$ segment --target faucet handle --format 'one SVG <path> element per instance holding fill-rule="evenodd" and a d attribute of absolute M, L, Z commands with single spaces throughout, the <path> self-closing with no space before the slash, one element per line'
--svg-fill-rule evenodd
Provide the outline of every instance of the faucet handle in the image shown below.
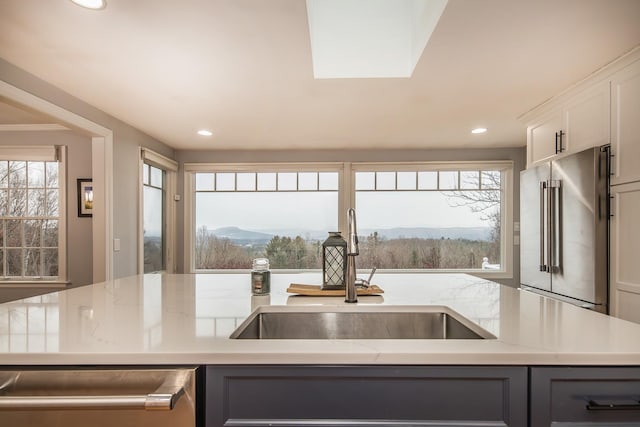
<path fill-rule="evenodd" d="M 363 288 L 367 288 L 370 287 L 371 281 L 377 269 L 377 267 L 373 267 L 367 279 L 363 279 L 357 278 L 356 281 L 356 286 Z"/>
<path fill-rule="evenodd" d="M 369 285 L 371 281 L 377 269 L 378 268 L 374 266 L 371 271 L 369 276 L 367 280 L 367 282 Z"/>

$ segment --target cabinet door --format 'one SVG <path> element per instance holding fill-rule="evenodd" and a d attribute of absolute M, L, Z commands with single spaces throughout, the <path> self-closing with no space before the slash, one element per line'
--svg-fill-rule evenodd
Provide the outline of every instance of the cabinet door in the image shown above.
<path fill-rule="evenodd" d="M 610 134 L 610 84 L 608 80 L 584 91 L 567 102 L 563 110 L 565 134 L 562 139 L 562 152 L 575 153 L 588 148 L 609 144 Z"/>
<path fill-rule="evenodd" d="M 612 215 L 610 227 L 611 233 L 611 277 L 610 281 L 611 303 L 611 314 L 620 318 L 640 323 L 640 264 L 637 259 L 640 252 L 640 181 L 631 184 L 617 185 L 611 187 L 612 203 Z"/>
<path fill-rule="evenodd" d="M 303 366 L 208 366 L 206 382 L 206 427 L 238 426 L 395 426 L 399 425 L 426 426 L 444 425 L 451 426 L 527 426 L 527 369 L 523 367 L 438 367 L 340 366 L 307 367 Z"/>
<path fill-rule="evenodd" d="M 636 61 L 613 76 L 611 82 L 611 112 L 612 119 L 611 140 L 614 157 L 613 162 L 613 172 L 612 183 L 616 184 L 640 180 L 640 61 Z"/>
<path fill-rule="evenodd" d="M 588 426 L 638 426 L 640 422 L 640 368 L 614 367 L 606 368 L 550 367 L 531 368 L 531 416 L 530 425 L 535 427 Z"/>
<path fill-rule="evenodd" d="M 527 160 L 528 166 L 542 161 L 549 160 L 557 154 L 556 149 L 556 133 L 561 131 L 562 127 L 562 110 L 554 110 L 547 115 L 542 117 L 532 125 L 528 126 L 527 131 Z"/>

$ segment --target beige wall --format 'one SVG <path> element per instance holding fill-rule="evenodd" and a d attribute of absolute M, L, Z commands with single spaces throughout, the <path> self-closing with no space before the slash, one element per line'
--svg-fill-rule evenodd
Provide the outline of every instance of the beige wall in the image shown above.
<path fill-rule="evenodd" d="M 59 145 L 67 147 L 66 181 L 67 213 L 67 241 L 68 279 L 73 286 L 88 284 L 92 282 L 92 227 L 91 218 L 77 216 L 77 178 L 91 178 L 91 138 L 68 131 L 22 132 L 0 132 L 0 145 Z"/>
<path fill-rule="evenodd" d="M 176 151 L 176 158 L 181 164 L 188 163 L 249 163 L 272 162 L 388 162 L 423 161 L 453 161 L 512 160 L 514 164 L 514 178 L 513 221 L 519 221 L 520 212 L 519 207 L 519 172 L 526 167 L 526 151 L 524 146 L 517 148 L 485 149 L 445 150 L 414 149 L 410 150 L 329 150 L 271 151 Z M 512 279 L 499 279 L 495 281 L 513 286 L 519 286 L 519 246 L 512 245 L 514 262 Z M 178 230 L 184 230 L 184 197 L 182 197 L 177 209 Z M 183 240 L 179 238 L 177 251 L 178 271 L 182 271 L 183 266 L 184 250 Z M 184 186 L 182 169 L 178 179 L 178 193 L 182 193 Z"/>

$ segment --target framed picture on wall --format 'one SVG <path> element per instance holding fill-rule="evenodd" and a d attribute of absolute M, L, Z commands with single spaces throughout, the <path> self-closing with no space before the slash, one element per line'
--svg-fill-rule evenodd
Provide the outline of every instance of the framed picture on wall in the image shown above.
<path fill-rule="evenodd" d="M 93 188 L 92 179 L 88 178 L 81 178 L 77 180 L 78 208 L 78 217 L 92 217 L 93 205 Z"/>

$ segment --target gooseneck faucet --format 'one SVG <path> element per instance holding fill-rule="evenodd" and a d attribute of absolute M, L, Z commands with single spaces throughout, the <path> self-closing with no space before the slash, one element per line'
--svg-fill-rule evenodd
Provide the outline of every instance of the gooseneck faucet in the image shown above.
<path fill-rule="evenodd" d="M 350 303 L 357 303 L 356 274 L 356 267 L 355 258 L 359 253 L 355 210 L 351 207 L 347 212 L 348 235 L 347 242 L 347 262 L 346 283 L 345 302 Z"/>

